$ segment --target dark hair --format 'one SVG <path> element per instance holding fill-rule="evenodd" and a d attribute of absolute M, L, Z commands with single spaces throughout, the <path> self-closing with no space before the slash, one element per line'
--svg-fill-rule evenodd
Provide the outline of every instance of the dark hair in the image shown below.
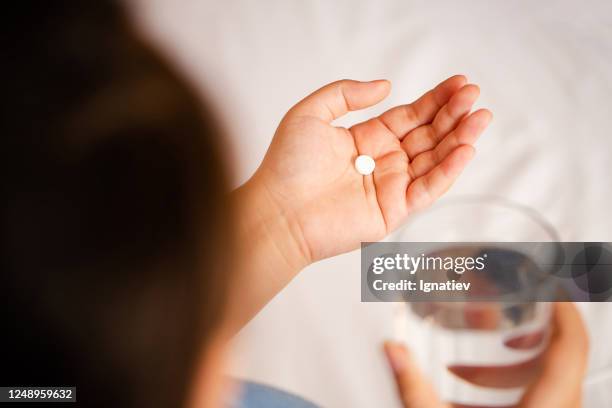
<path fill-rule="evenodd" d="M 79 405 L 107 407 L 179 407 L 183 402 L 203 342 L 215 333 L 223 314 L 227 280 L 220 266 L 223 251 L 229 242 L 228 210 L 225 199 L 227 176 L 221 160 L 219 141 L 221 132 L 207 109 L 161 56 L 137 36 L 117 5 L 110 1 L 87 2 L 62 0 L 47 2 L 16 2 L 4 18 L 10 17 L 2 43 L 3 98 L 1 149 L 3 201 L 0 212 L 2 287 L 0 302 L 3 344 L 0 365 L 2 386 L 76 386 Z"/>

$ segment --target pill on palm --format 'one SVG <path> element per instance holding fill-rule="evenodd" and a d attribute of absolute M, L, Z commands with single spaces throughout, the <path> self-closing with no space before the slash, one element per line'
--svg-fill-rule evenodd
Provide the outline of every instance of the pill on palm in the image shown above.
<path fill-rule="evenodd" d="M 363 175 L 370 175 L 374 171 L 375 167 L 375 162 L 373 158 L 367 155 L 361 155 L 356 158 L 355 163 L 355 167 L 358 172 Z"/>

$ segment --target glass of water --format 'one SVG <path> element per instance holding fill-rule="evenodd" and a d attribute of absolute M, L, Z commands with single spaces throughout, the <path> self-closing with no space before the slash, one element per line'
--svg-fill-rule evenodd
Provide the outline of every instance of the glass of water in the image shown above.
<path fill-rule="evenodd" d="M 462 276 L 471 281 L 475 296 L 469 301 L 422 301 L 398 305 L 396 321 L 398 336 L 414 350 L 422 368 L 434 384 L 442 399 L 459 405 L 489 407 L 514 405 L 519 401 L 525 389 L 537 374 L 543 352 L 548 342 L 552 303 L 540 301 L 554 298 L 556 289 L 547 278 L 547 272 L 541 270 L 541 265 L 553 264 L 555 255 L 538 246 L 538 242 L 559 242 L 555 229 L 534 210 L 500 198 L 476 196 L 447 200 L 413 217 L 391 238 L 394 242 L 441 242 L 434 252 L 436 256 L 475 255 L 488 254 L 487 268 L 481 273 Z M 494 293 L 496 301 L 477 301 L 479 292 L 488 300 Z M 526 251 L 516 252 L 516 242 L 530 243 L 521 245 Z M 535 257 L 550 257 L 534 262 Z M 545 247 L 550 252 L 551 245 Z"/>

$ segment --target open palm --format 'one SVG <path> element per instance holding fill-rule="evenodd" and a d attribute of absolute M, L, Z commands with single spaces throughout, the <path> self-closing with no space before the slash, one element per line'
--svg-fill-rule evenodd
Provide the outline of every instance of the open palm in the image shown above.
<path fill-rule="evenodd" d="M 446 80 L 411 104 L 394 107 L 379 116 L 355 125 L 349 129 L 333 126 L 332 121 L 350 111 L 366 108 L 379 102 L 389 94 L 390 84 L 386 81 L 363 82 L 344 80 L 330 84 L 313 93 L 291 109 L 281 122 L 265 159 L 254 178 L 262 183 L 282 214 L 298 226 L 308 258 L 312 261 L 331 256 L 357 248 L 360 242 L 378 240 L 399 226 L 408 214 L 429 205 L 449 188 L 474 154 L 472 145 L 490 121 L 491 113 L 484 109 L 468 114 L 479 93 L 478 86 L 467 84 L 464 76 L 455 76 Z M 355 171 L 354 160 L 360 153 L 374 157 L 376 167 L 372 175 L 364 176 Z"/>

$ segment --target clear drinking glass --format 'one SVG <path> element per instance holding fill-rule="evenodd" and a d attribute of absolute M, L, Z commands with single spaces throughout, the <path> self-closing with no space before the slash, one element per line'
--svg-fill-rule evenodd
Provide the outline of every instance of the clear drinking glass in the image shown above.
<path fill-rule="evenodd" d="M 472 196 L 445 201 L 411 218 L 390 240 L 401 242 L 441 242 L 435 254 L 455 254 L 459 251 L 483 251 L 489 253 L 488 261 L 495 266 L 495 258 L 504 258 L 504 265 L 512 265 L 512 271 L 504 270 L 501 279 L 494 266 L 486 274 L 476 277 L 472 286 L 486 294 L 492 291 L 505 294 L 496 301 L 415 302 L 398 305 L 396 321 L 398 336 L 410 346 L 424 371 L 434 384 L 443 400 L 466 406 L 511 406 L 518 402 L 526 387 L 537 373 L 542 354 L 548 343 L 549 329 L 552 304 L 547 302 L 526 301 L 512 293 L 528 290 L 538 299 L 553 299 L 554 289 L 547 280 L 535 275 L 530 258 L 537 256 L 554 258 L 555 254 L 547 253 L 536 242 L 559 242 L 555 229 L 532 209 L 498 197 Z M 505 248 L 503 242 L 530 242 L 525 246 L 527 250 L 519 254 L 509 245 Z M 465 248 L 465 242 L 477 243 Z M 539 265 L 553 262 L 544 259 Z M 487 243 L 497 243 L 494 248 Z"/>

